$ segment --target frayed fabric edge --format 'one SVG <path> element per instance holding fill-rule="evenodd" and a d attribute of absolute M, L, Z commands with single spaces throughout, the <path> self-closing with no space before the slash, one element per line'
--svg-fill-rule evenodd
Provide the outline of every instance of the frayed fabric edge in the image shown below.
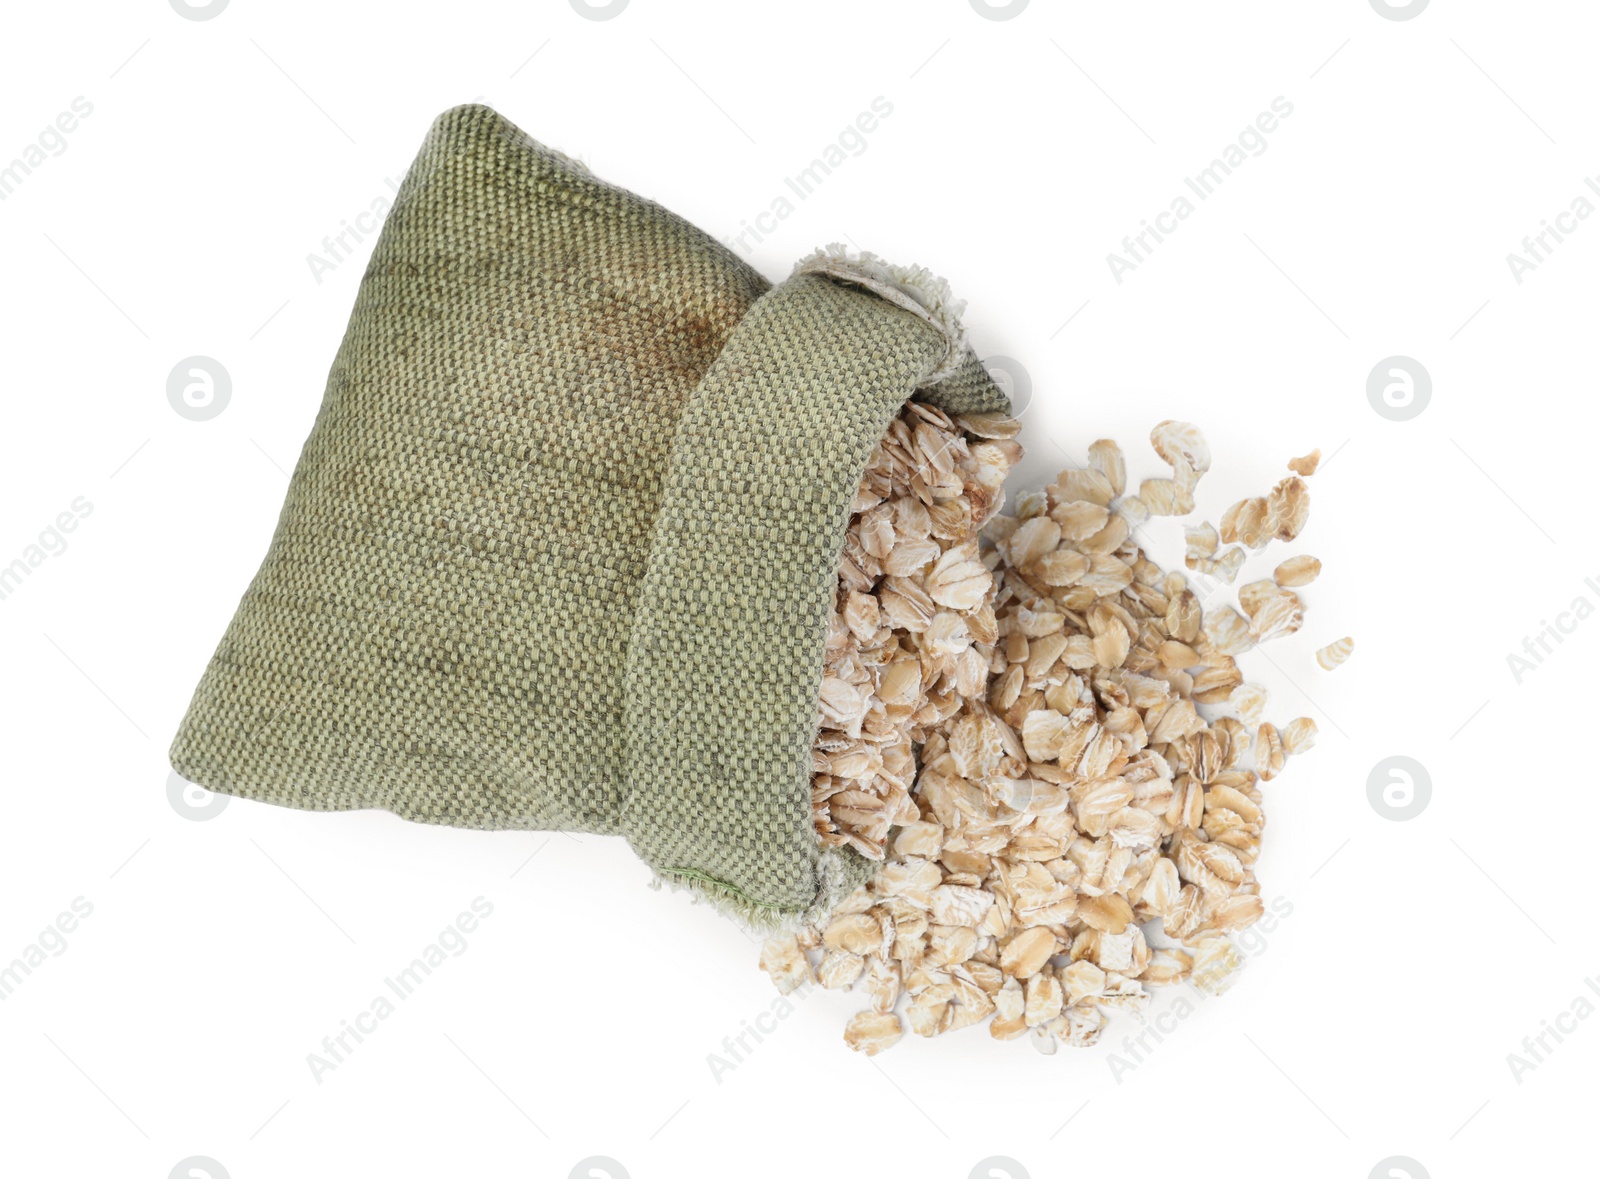
<path fill-rule="evenodd" d="M 925 378 L 926 384 L 934 384 L 955 373 L 962 365 L 966 351 L 966 332 L 961 320 L 966 304 L 954 298 L 946 280 L 921 266 L 898 266 L 866 251 L 855 253 L 839 243 L 832 243 L 800 259 L 793 268 L 791 276 L 814 273 L 867 289 L 929 323 L 945 338 L 947 349 L 945 358 L 937 368 Z"/>
<path fill-rule="evenodd" d="M 852 863 L 844 852 L 824 848 L 819 854 L 817 866 L 817 892 L 811 903 L 803 910 L 788 909 L 753 900 L 731 883 L 693 869 L 663 869 L 653 872 L 650 887 L 688 894 L 694 903 L 708 903 L 721 912 L 734 918 L 752 932 L 767 936 L 795 932 L 804 926 L 821 923 L 853 891 L 871 877 L 881 865 L 870 864 L 870 870 L 864 875 L 860 867 L 869 863 L 857 855 Z"/>

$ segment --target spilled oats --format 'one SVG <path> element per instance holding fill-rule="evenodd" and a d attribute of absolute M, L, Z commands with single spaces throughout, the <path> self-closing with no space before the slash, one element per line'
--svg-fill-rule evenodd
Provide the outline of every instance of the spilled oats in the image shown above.
<path fill-rule="evenodd" d="M 821 922 L 768 940 L 760 964 L 784 994 L 807 982 L 859 992 L 868 1004 L 845 1027 L 847 1045 L 873 1056 L 910 1032 L 929 1037 L 984 1023 L 995 1040 L 1027 1039 L 1042 1051 L 1094 1044 L 1115 1011 L 1142 1011 L 1153 987 L 1188 981 L 1212 995 L 1228 989 L 1244 961 L 1229 935 L 1252 925 L 1264 911 L 1255 872 L 1265 820 L 1261 787 L 1314 745 L 1316 724 L 1304 716 L 1279 727 L 1265 719 L 1267 691 L 1245 680 L 1235 657 L 1301 628 L 1305 607 L 1295 591 L 1321 571 L 1315 557 L 1292 557 L 1237 592 L 1238 604 L 1204 608 L 1182 573 L 1162 571 L 1131 536 L 1151 516 L 1188 514 L 1212 454 L 1196 426 L 1166 420 L 1151 432 L 1151 445 L 1174 472 L 1127 495 L 1125 456 L 1109 439 L 1091 445 L 1088 462 L 998 516 L 1005 474 L 1020 456 L 1016 422 L 996 416 L 954 418 L 912 402 L 877 449 L 856 500 L 841 568 L 814 754 L 813 815 L 819 839 L 883 861 L 882 871 Z M 1220 564 L 1221 543 L 1257 548 L 1296 538 L 1307 521 L 1314 451 L 1266 496 L 1235 503 L 1218 528 L 1186 527 L 1185 565 L 1233 580 L 1247 553 Z M 1317 654 L 1326 667 L 1349 655 L 1349 639 Z"/>

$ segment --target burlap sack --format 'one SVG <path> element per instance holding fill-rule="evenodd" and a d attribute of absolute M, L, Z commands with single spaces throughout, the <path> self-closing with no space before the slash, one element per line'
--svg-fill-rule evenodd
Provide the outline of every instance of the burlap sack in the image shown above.
<path fill-rule="evenodd" d="M 712 238 L 656 205 L 605 183 L 480 105 L 447 112 L 430 131 L 376 246 L 266 557 L 205 672 L 170 752 L 177 772 L 214 791 L 307 809 L 385 808 L 409 819 L 477 828 L 569 830 L 623 835 L 662 880 L 691 887 L 756 924 L 777 925 L 823 910 L 873 869 L 852 850 L 822 851 L 810 826 L 809 771 L 827 622 L 851 500 L 874 445 L 912 392 L 952 412 L 1007 410 L 1006 399 L 971 354 L 939 280 L 834 251 L 813 256 L 775 287 Z"/>

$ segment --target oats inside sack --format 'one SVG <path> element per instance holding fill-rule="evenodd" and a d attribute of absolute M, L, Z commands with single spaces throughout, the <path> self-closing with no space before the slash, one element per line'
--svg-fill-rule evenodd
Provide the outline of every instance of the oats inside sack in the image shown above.
<path fill-rule="evenodd" d="M 820 697 L 820 731 L 813 748 L 812 806 L 814 827 L 823 846 L 851 846 L 869 859 L 884 860 L 890 828 L 916 821 L 920 814 L 910 798 L 916 771 L 915 751 L 938 727 L 984 693 L 996 633 L 991 572 L 980 557 L 979 531 L 1002 505 L 1002 484 L 1022 451 L 1014 439 L 1019 423 L 1002 415 L 952 416 L 915 400 L 904 407 L 874 451 L 852 506 L 828 638 Z"/>

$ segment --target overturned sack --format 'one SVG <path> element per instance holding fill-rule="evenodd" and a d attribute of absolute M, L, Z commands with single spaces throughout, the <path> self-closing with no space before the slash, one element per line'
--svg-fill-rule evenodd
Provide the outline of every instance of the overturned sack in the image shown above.
<path fill-rule="evenodd" d="M 214 791 L 317 811 L 381 807 L 413 820 L 479 828 L 571 830 L 622 835 L 663 880 L 691 888 L 755 924 L 780 926 L 818 917 L 872 874 L 874 863 L 849 846 L 826 846 L 813 828 L 811 782 L 825 655 L 847 521 L 869 458 L 910 396 L 949 414 L 1007 413 L 1009 404 L 968 347 L 941 281 L 836 249 L 811 256 L 775 287 L 704 232 L 532 140 L 487 107 L 466 105 L 439 117 L 401 188 L 374 251 L 268 552 L 202 678 L 170 753 L 179 774 Z"/>

